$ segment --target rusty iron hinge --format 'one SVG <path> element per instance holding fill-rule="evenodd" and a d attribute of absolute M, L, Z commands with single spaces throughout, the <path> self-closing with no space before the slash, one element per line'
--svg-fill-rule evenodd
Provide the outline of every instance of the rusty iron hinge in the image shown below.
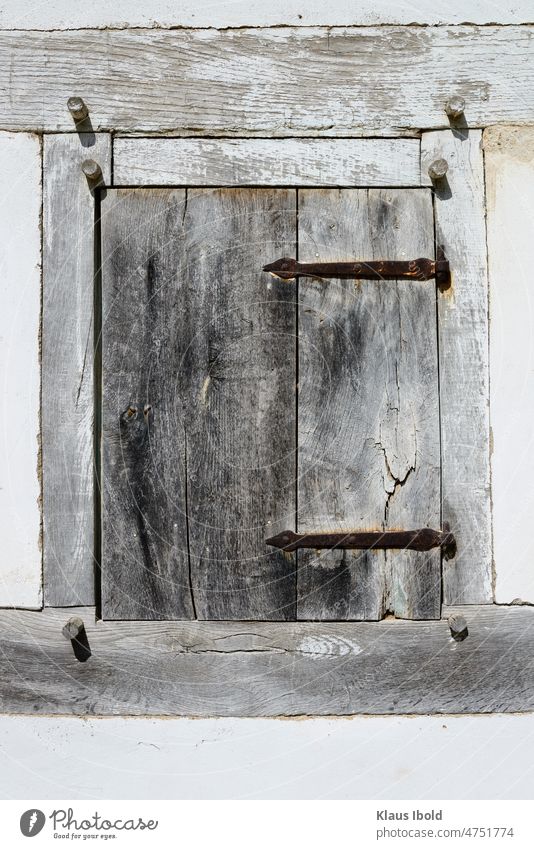
<path fill-rule="evenodd" d="M 402 531 L 376 531 L 309 533 L 296 533 L 290 530 L 283 531 L 277 535 L 266 540 L 266 544 L 290 552 L 300 548 L 323 549 L 409 549 L 419 551 L 427 551 L 433 548 L 441 547 L 446 557 L 450 557 L 454 555 L 456 548 L 456 542 L 448 524 L 444 523 L 443 530 L 434 530 L 430 528 Z"/>
<path fill-rule="evenodd" d="M 302 263 L 293 258 L 285 257 L 263 267 L 263 270 L 287 281 L 301 276 L 327 278 L 383 280 L 406 279 L 424 281 L 435 278 L 440 288 L 448 288 L 450 284 L 450 272 L 449 263 L 442 249 L 438 248 L 436 260 L 421 258 L 406 261 L 398 260 L 391 261 L 329 262 Z"/>

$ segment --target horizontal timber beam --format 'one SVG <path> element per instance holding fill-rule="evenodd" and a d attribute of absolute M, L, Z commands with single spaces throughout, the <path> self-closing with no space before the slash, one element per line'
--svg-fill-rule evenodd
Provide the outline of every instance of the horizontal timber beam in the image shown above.
<path fill-rule="evenodd" d="M 461 642 L 453 640 L 446 620 L 418 622 L 387 619 L 379 623 L 137 622 L 95 622 L 94 608 L 46 609 L 42 612 L 0 610 L 0 640 L 1 712 L 10 713 L 94 715 L 154 715 L 241 716 L 469 713 L 534 711 L 534 608 L 486 606 L 450 607 L 445 613 L 461 613 L 467 621 L 469 636 Z M 92 655 L 85 663 L 79 663 L 61 630 L 72 615 L 83 619 Z"/>
<path fill-rule="evenodd" d="M 158 185 L 229 186 L 255 185 L 262 186 L 420 186 L 422 181 L 420 167 L 420 140 L 411 138 L 301 139 L 248 138 L 228 139 L 119 137 L 114 140 L 114 186 Z"/>
<path fill-rule="evenodd" d="M 465 120 L 469 126 L 534 122 L 534 41 L 530 28 L 518 26 L 412 27 L 383 26 L 379 27 L 300 27 L 224 30 L 72 30 L 63 32 L 5 31 L 0 33 L 0 129 L 73 131 L 73 120 L 66 105 L 69 96 L 83 97 L 93 129 L 166 134 L 253 134 L 275 136 L 310 135 L 382 135 L 423 128 L 447 128 L 450 124 L 443 107 L 453 93 L 466 101 Z"/>

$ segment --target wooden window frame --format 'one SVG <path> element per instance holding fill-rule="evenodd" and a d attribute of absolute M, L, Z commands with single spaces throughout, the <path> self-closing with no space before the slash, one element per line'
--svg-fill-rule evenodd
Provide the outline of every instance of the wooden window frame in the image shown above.
<path fill-rule="evenodd" d="M 106 133 L 44 135 L 42 435 L 43 442 L 44 606 L 43 611 L 0 611 L 6 690 L 2 709 L 17 713 L 236 716 L 323 715 L 521 711 L 534 710 L 534 693 L 522 684 L 528 664 L 518 648 L 520 639 L 534 623 L 532 608 L 504 608 L 493 605 L 489 476 L 488 357 L 487 284 L 484 183 L 480 130 L 440 130 L 423 133 L 421 138 L 251 139 L 148 138 L 112 136 Z M 452 267 L 453 287 L 438 297 L 442 461 L 443 521 L 450 521 L 459 542 L 459 555 L 444 567 L 442 620 L 421 622 L 387 619 L 381 622 L 103 622 L 97 618 L 93 572 L 98 539 L 95 535 L 93 413 L 96 387 L 91 359 L 94 348 L 94 274 L 101 264 L 99 240 L 94 238 L 101 194 L 108 188 L 167 186 L 421 187 L 430 185 L 428 163 L 442 156 L 450 162 L 447 179 L 434 186 L 436 240 L 443 245 Z M 60 629 L 72 614 L 83 617 L 93 657 L 79 664 Z M 446 619 L 451 612 L 462 612 L 467 618 L 470 636 L 462 642 L 453 641 Z M 99 188 L 91 187 L 80 168 L 85 158 L 96 159 L 103 173 Z"/>

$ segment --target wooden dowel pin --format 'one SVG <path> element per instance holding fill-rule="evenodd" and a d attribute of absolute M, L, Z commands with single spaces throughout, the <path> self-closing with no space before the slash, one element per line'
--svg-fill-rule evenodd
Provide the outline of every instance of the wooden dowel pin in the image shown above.
<path fill-rule="evenodd" d="M 433 181 L 439 181 L 444 179 L 446 174 L 448 170 L 448 164 L 445 159 L 439 158 L 441 159 L 434 160 L 430 165 L 428 169 L 428 173 L 430 177 Z"/>
<path fill-rule="evenodd" d="M 85 120 L 88 116 L 88 110 L 86 105 L 82 98 L 78 97 L 70 97 L 67 102 L 67 106 L 75 122 L 79 122 Z"/>
<path fill-rule="evenodd" d="M 62 630 L 63 635 L 66 639 L 70 640 L 76 659 L 82 663 L 87 661 L 91 655 L 91 651 L 88 640 L 84 624 L 82 619 L 78 617 L 71 617 L 65 625 Z"/>
<path fill-rule="evenodd" d="M 445 111 L 448 116 L 452 119 L 456 119 L 460 118 L 463 114 L 465 110 L 465 101 L 462 97 L 458 95 L 454 95 L 448 99 L 445 105 Z"/>
<path fill-rule="evenodd" d="M 94 185 L 102 180 L 102 171 L 98 163 L 91 159 L 86 159 L 81 163 L 81 168 L 87 179 L 90 184 Z"/>
<path fill-rule="evenodd" d="M 460 642 L 464 640 L 468 637 L 468 629 L 467 622 L 464 616 L 460 614 L 453 614 L 448 617 L 448 624 L 450 629 L 451 635 L 455 641 Z"/>

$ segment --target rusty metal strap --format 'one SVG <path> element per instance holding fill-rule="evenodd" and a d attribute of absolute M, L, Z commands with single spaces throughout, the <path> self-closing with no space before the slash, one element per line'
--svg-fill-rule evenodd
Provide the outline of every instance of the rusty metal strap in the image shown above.
<path fill-rule="evenodd" d="M 284 280 L 290 280 L 300 276 L 325 278 L 381 280 L 389 280 L 404 279 L 424 281 L 434 278 L 440 287 L 447 288 L 450 284 L 450 272 L 449 263 L 445 257 L 441 249 L 438 253 L 438 259 L 421 258 L 405 261 L 394 261 L 324 262 L 302 263 L 293 258 L 284 257 L 266 266 L 262 269 Z"/>
<path fill-rule="evenodd" d="M 266 540 L 266 544 L 288 551 L 293 551 L 300 548 L 323 549 L 410 549 L 418 551 L 426 551 L 438 547 L 446 550 L 446 555 L 450 556 L 454 553 L 456 546 L 455 538 L 448 525 L 444 524 L 443 530 L 434 530 L 429 528 L 401 531 L 360 531 L 356 532 L 298 533 L 288 530 Z"/>

